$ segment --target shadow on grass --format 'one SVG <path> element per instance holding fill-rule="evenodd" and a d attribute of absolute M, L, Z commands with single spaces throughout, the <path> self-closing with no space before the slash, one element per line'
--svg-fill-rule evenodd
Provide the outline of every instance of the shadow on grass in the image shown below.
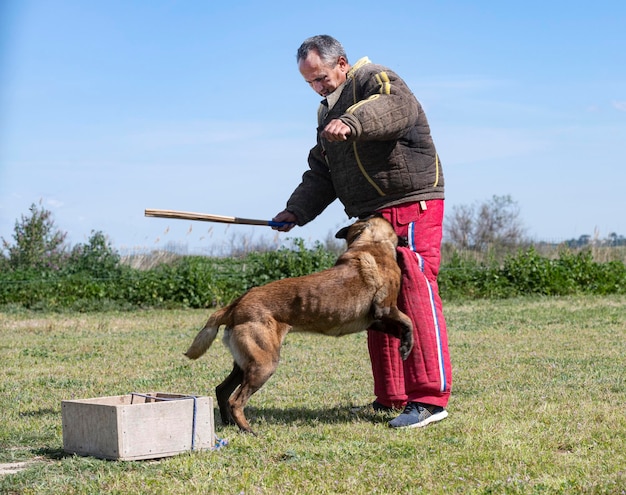
<path fill-rule="evenodd" d="M 55 449 L 46 447 L 42 447 L 44 448 L 32 449 L 31 452 L 38 457 L 46 458 L 52 460 L 60 460 L 67 457 L 71 457 L 73 454 L 68 453 L 61 449 Z"/>
<path fill-rule="evenodd" d="M 377 413 L 363 405 L 363 411 L 355 411 L 353 407 L 347 406 L 319 409 L 300 407 L 288 408 L 284 409 L 274 408 L 261 408 L 250 406 L 245 408 L 245 414 L 254 429 L 254 423 L 281 424 L 304 424 L 308 423 L 341 424 L 352 423 L 356 421 L 365 421 L 375 423 L 381 423 L 386 422 L 395 415 L 391 414 Z M 215 413 L 215 420 L 216 426 L 223 425 L 219 412 L 216 408 Z"/>
<path fill-rule="evenodd" d="M 37 410 L 29 411 L 25 411 L 19 412 L 19 416 L 24 418 L 33 417 L 40 417 L 48 415 L 57 415 L 59 411 L 53 408 L 42 408 Z"/>

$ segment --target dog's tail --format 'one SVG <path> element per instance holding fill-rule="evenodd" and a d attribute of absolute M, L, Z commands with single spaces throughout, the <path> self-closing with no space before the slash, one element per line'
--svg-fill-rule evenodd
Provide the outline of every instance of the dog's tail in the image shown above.
<path fill-rule="evenodd" d="M 196 359 L 203 355 L 209 348 L 212 344 L 216 337 L 220 326 L 224 324 L 228 325 L 228 322 L 230 314 L 230 305 L 213 313 L 202 330 L 197 335 L 189 348 L 185 354 L 189 359 Z"/>

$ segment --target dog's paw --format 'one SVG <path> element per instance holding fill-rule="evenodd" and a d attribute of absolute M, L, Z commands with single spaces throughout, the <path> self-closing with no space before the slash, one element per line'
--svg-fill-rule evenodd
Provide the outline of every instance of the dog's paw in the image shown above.
<path fill-rule="evenodd" d="M 402 343 L 399 348 L 400 356 L 403 361 L 407 359 L 410 354 L 412 350 L 412 344 L 408 343 Z"/>

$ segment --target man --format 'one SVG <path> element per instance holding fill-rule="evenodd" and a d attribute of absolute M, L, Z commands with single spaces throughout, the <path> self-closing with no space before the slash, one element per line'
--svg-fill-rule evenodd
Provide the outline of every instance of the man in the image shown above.
<path fill-rule="evenodd" d="M 398 305 L 414 322 L 415 347 L 405 362 L 400 359 L 396 337 L 368 330 L 368 345 L 372 366 L 376 399 L 372 405 L 376 411 L 403 410 L 389 425 L 396 428 L 420 427 L 447 417 L 446 408 L 451 388 L 451 370 L 445 321 L 437 286 L 442 230 L 444 190 L 443 175 L 426 117 L 421 106 L 402 79 L 389 69 L 372 63 L 366 56 L 351 66 L 342 45 L 331 36 L 321 35 L 306 39 L 297 52 L 298 70 L 314 91 L 324 98 L 318 110 L 317 144 L 309 153 L 309 169 L 303 174 L 302 181 L 288 200 L 286 209 L 275 216 L 274 221 L 290 223 L 276 230 L 288 231 L 295 225 L 303 225 L 311 221 L 338 197 L 349 217 L 363 217 L 377 211 L 391 222 L 398 235 L 408 239 L 409 248 L 398 248 L 398 260 L 403 273 L 402 286 Z"/>

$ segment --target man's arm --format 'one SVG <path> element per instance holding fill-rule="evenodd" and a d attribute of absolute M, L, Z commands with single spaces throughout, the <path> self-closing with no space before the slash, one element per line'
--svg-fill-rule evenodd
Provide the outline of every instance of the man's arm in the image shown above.
<path fill-rule="evenodd" d="M 363 98 L 349 108 L 339 119 L 350 129 L 350 139 L 377 140 L 388 140 L 400 138 L 418 119 L 418 104 L 412 92 L 401 78 L 391 71 L 378 66 L 376 71 L 371 73 L 369 77 L 362 83 Z M 355 80 L 355 85 L 359 81 Z"/>
<path fill-rule="evenodd" d="M 297 225 L 301 226 L 309 222 L 319 215 L 326 207 L 336 199 L 336 194 L 328 168 L 321 152 L 321 148 L 318 144 L 310 151 L 308 160 L 309 168 L 303 175 L 301 182 L 294 191 L 288 201 L 286 209 L 275 216 L 276 221 L 290 221 L 294 220 Z M 291 230 L 284 227 L 276 230 L 286 231 Z M 281 218 L 287 220 L 279 220 Z"/>

